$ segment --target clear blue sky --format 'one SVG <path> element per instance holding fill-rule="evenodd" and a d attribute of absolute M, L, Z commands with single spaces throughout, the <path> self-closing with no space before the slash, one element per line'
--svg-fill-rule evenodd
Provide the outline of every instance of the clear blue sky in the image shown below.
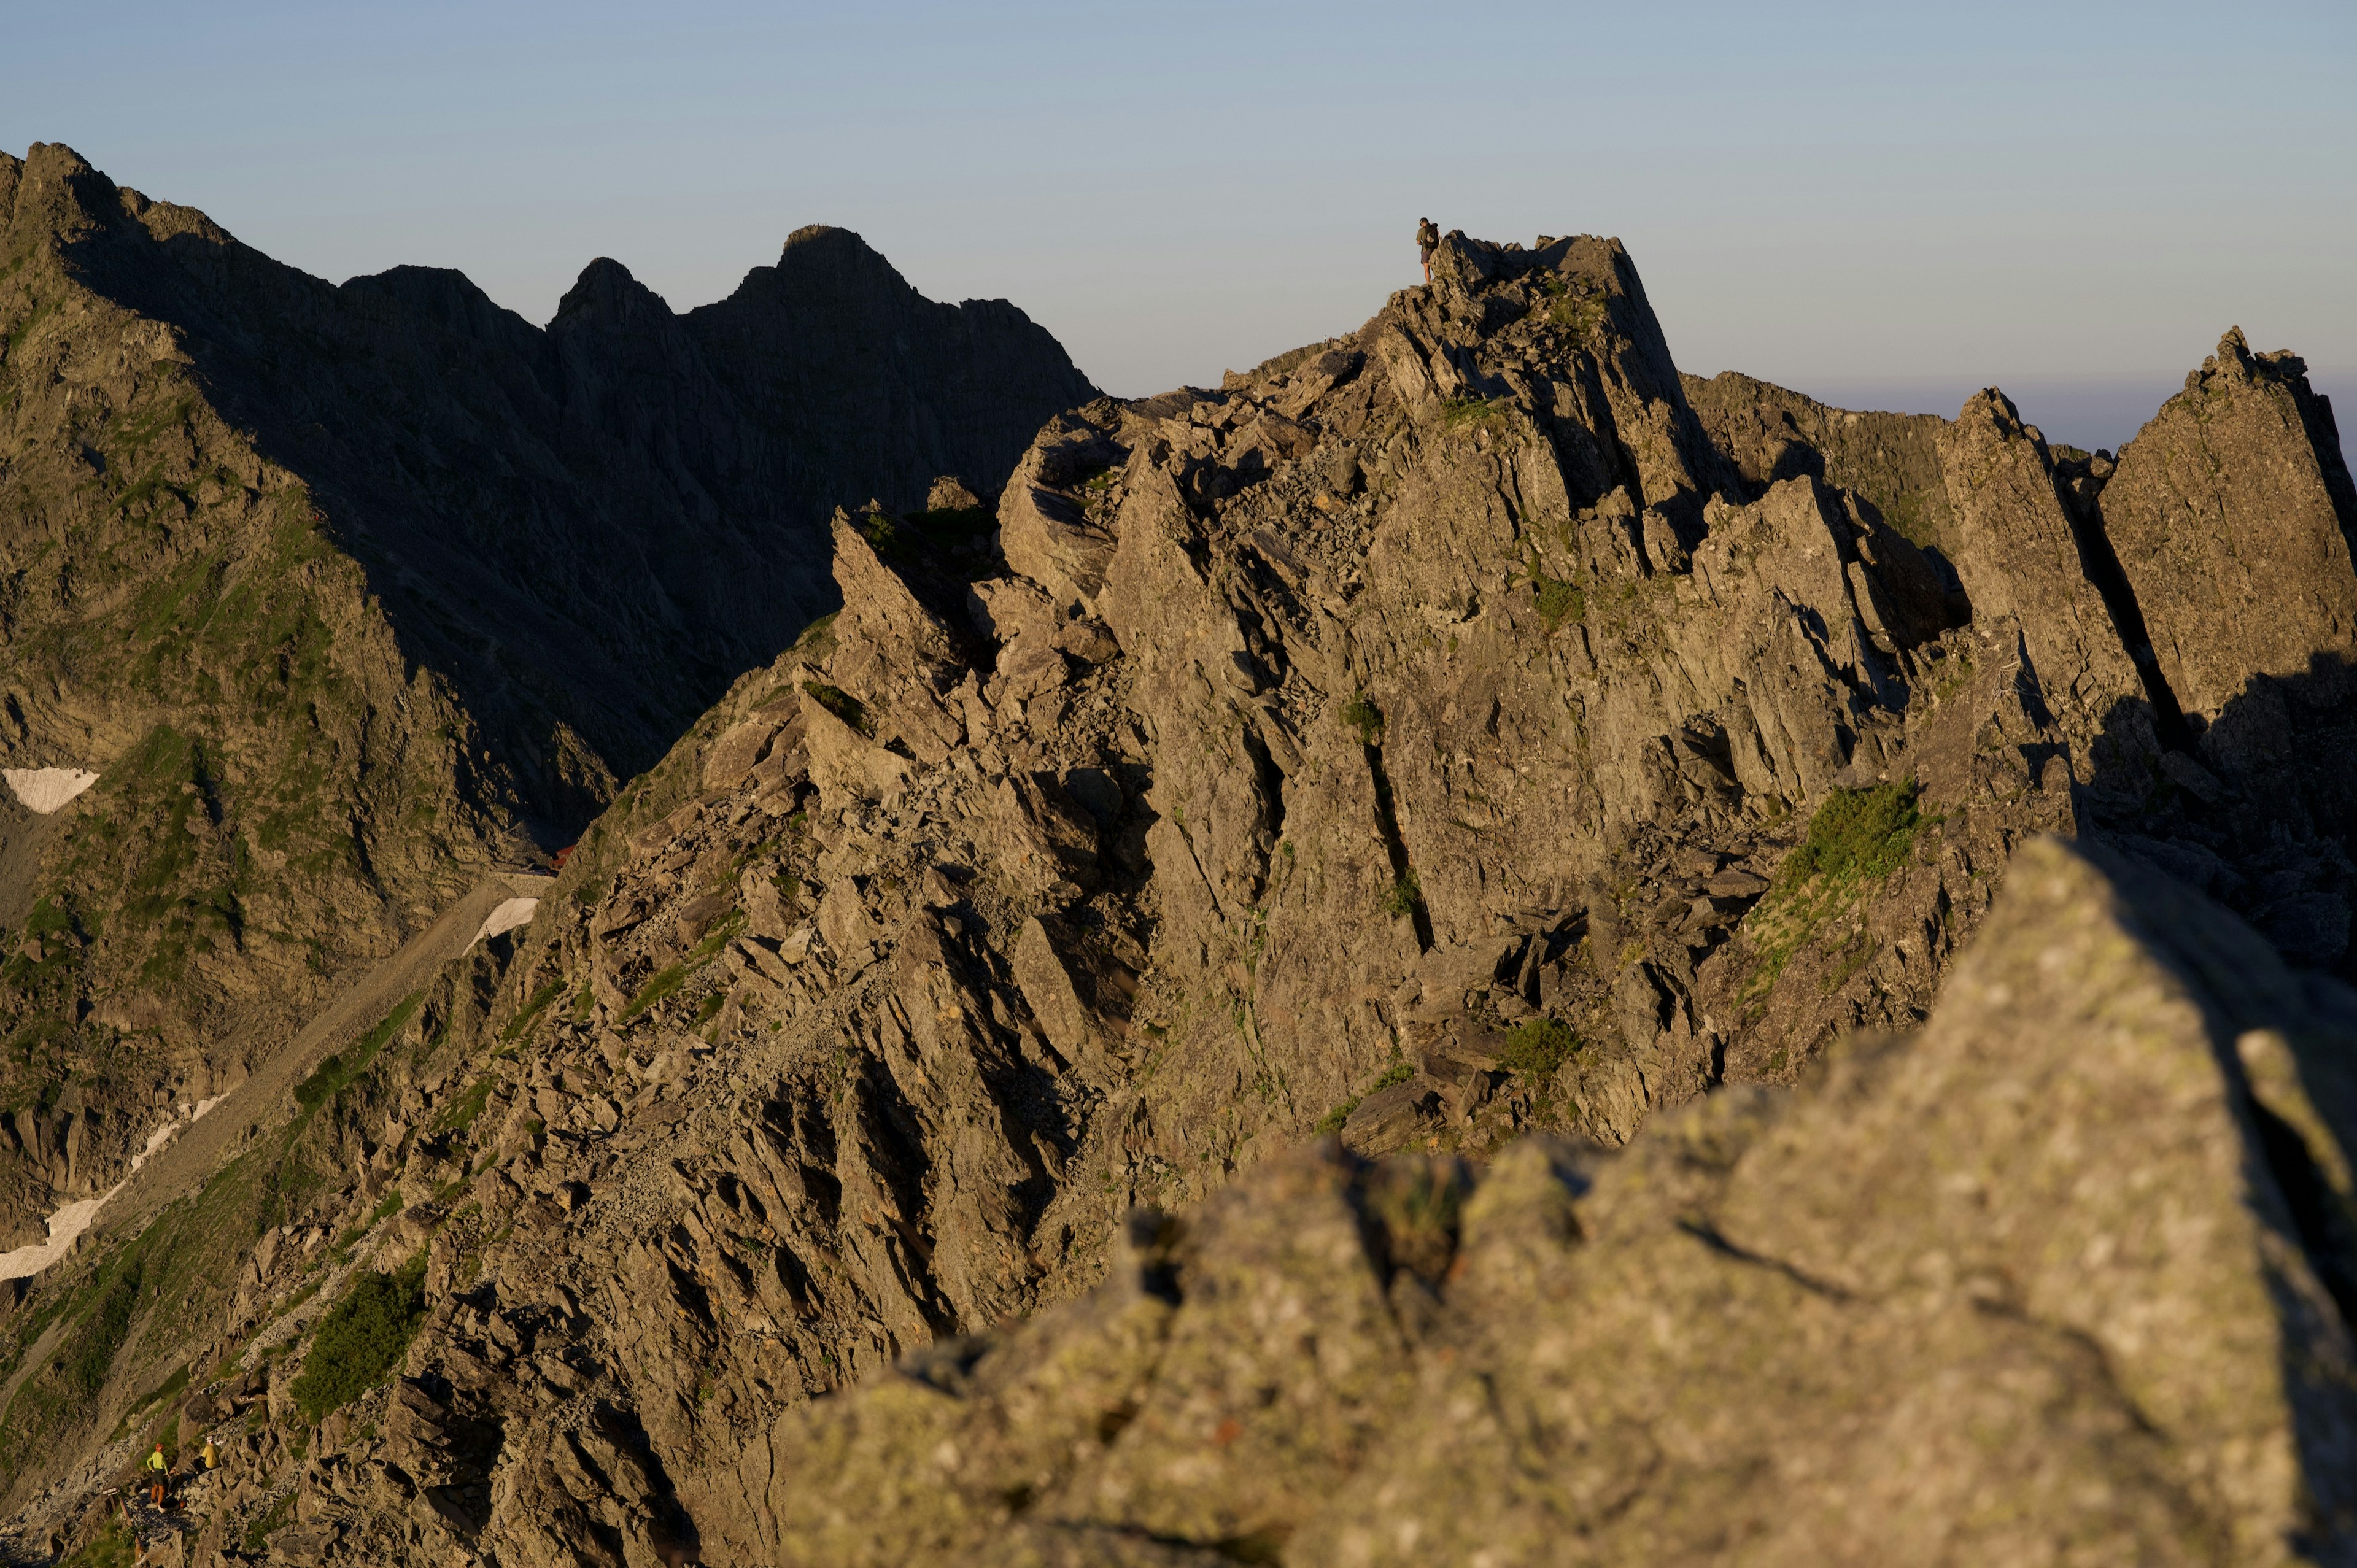
<path fill-rule="evenodd" d="M 2234 322 L 2261 348 L 2295 347 L 2357 421 L 2357 3 L 1910 5 L 1394 4 L 649 5 L 121 3 L 102 7 L 0 0 L 0 146 L 64 140 L 126 185 L 204 209 L 251 244 L 332 280 L 406 262 L 458 267 L 525 317 L 543 322 L 584 262 L 612 254 L 682 309 L 722 295 L 805 221 L 856 228 L 933 297 L 1008 296 L 1053 330 L 1101 385 L 1131 395 L 1192 381 L 1358 324 L 1413 274 L 1415 218 L 1498 239 L 1582 231 L 1619 234 L 1634 253 L 1683 368 L 1745 370 L 1838 401 L 1950 413 L 1979 384 L 2005 385 L 2053 438 L 2115 446 Z"/>

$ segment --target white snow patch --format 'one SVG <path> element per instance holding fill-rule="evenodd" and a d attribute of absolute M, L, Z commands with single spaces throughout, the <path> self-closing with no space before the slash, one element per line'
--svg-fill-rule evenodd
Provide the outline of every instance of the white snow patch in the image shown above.
<path fill-rule="evenodd" d="M 0 1254 L 0 1281 L 34 1275 L 58 1261 L 95 1219 L 102 1209 L 129 1181 L 129 1174 L 124 1181 L 99 1197 L 77 1200 L 56 1210 L 48 1218 L 48 1240 Z M 134 1156 L 129 1171 L 135 1174 L 145 1163 L 219 1103 L 224 1096 L 215 1096 L 191 1105 L 178 1105 L 174 1116 L 150 1133 L 145 1148 Z"/>
<path fill-rule="evenodd" d="M 479 942 L 530 923 L 534 917 L 539 900 L 532 897 L 515 897 L 504 901 L 492 910 L 474 937 L 473 941 Z"/>
<path fill-rule="evenodd" d="M 79 1200 L 62 1207 L 48 1218 L 48 1240 L 0 1254 L 0 1281 L 26 1277 L 38 1273 L 62 1257 L 70 1246 L 91 1224 L 106 1201 L 113 1196 L 113 1190 L 101 1197 Z"/>
<path fill-rule="evenodd" d="M 99 773 L 73 768 L 46 768 L 34 769 L 0 769 L 0 775 L 19 801 L 28 809 L 41 814 L 52 814 L 99 780 Z"/>

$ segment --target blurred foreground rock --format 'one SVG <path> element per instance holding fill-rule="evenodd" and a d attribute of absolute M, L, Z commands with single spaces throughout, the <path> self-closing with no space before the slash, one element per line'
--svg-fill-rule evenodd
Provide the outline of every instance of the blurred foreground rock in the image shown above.
<path fill-rule="evenodd" d="M 1018 1329 L 946 1343 L 864 1389 L 791 1412 L 770 1434 L 759 1496 L 775 1562 L 827 1565 L 1555 1563 L 2255 1563 L 2348 1561 L 2357 1531 L 2357 1403 L 2349 1322 L 2357 1273 L 2348 1149 L 2357 1128 L 2357 993 L 2290 972 L 2239 919 L 2104 854 L 2039 839 L 2019 852 L 2001 899 L 1919 1034 L 1843 1049 L 1799 1090 L 1730 1089 L 1661 1121 L 1618 1155 L 1525 1139 L 1484 1173 L 1420 1155 L 1370 1165 L 1325 1144 L 1273 1163 L 1193 1212 L 1135 1217 L 1111 1276 L 1091 1294 Z"/>

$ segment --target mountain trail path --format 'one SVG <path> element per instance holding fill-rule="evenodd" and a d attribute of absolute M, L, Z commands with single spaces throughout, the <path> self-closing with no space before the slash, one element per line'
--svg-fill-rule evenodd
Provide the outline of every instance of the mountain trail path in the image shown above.
<path fill-rule="evenodd" d="M 520 897 L 534 897 L 554 878 L 518 870 L 492 873 L 395 952 L 362 974 L 324 1007 L 280 1050 L 134 1173 L 110 1200 L 91 1230 L 136 1229 L 169 1202 L 199 1187 L 226 1151 L 236 1148 L 278 1101 L 328 1056 L 377 1025 L 410 993 L 423 988 L 442 965 L 466 952 L 493 911 Z"/>

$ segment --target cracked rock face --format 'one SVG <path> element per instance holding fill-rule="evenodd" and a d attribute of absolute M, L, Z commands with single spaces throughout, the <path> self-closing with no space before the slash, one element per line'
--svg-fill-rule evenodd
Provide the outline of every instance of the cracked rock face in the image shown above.
<path fill-rule="evenodd" d="M 1566 1540 L 1599 1563 L 1719 1557 L 1775 1562 L 2342 1562 L 2357 1545 L 2357 1371 L 2349 1328 L 2350 1139 L 2357 1131 L 2357 993 L 2302 981 L 2233 917 L 2115 859 L 2040 838 L 2018 852 L 2001 898 L 1921 1032 L 1843 1050 L 1802 1090 L 1733 1090 L 1677 1112 L 1618 1155 L 1541 1139 L 1515 1144 L 1478 1176 L 1455 1161 L 1408 1155 L 1372 1166 L 1326 1145 L 1273 1161 L 1195 1212 L 1133 1217 L 1103 1284 L 1022 1327 L 952 1341 L 852 1394 L 783 1416 L 769 1434 L 769 1561 L 817 1564 L 1178 1563 L 1259 1560 L 1310 1564 L 1554 1561 Z"/>
<path fill-rule="evenodd" d="M 2309 705 L 2326 706 L 2343 695 L 2357 645 L 2357 602 L 2349 534 L 2357 502 L 2329 403 L 2308 388 L 2303 362 L 2288 352 L 2254 356 L 2237 328 L 2120 453 L 2117 467 L 2100 490 L 2104 525 L 2139 603 L 2158 670 L 2190 719 L 2214 726 L 2256 677 L 2316 683 Z M 2204 747 L 2230 756 L 2239 740 L 2231 723 Z"/>
<path fill-rule="evenodd" d="M 266 1427 L 222 1523 L 316 1563 L 1546 1562 L 1577 1540 L 1598 1559 L 2252 1561 L 2345 1555 L 2351 1239 L 2346 1147 L 2352 733 L 2330 613 L 2270 628 L 2222 706 L 2158 654 L 2201 596 L 2156 594 L 2132 487 L 2148 459 L 2053 448 L 1993 389 L 1950 420 L 1845 413 L 1743 378 L 1681 379 L 1626 252 L 1593 237 L 1504 247 L 1456 236 L 1364 328 L 1198 390 L 1071 407 L 1043 425 L 992 510 L 961 482 L 838 510 L 828 532 L 843 609 L 746 674 L 587 831 L 526 928 L 490 938 L 435 980 L 378 1054 L 195 1212 L 251 1201 L 267 1256 L 145 1316 L 91 1425 L 105 1426 L 174 1369 L 278 1349 Z M 2314 604 L 2357 593 L 2328 531 L 2349 526 L 2325 412 L 2287 360 L 2223 363 L 2212 424 L 2255 455 L 2166 538 L 2214 554 L 2276 512 Z M 424 1305 L 398 1367 L 296 1448 L 289 1385 L 358 1271 L 417 1267 Z M 21 1480 L 16 1497 L 109 1457 L 95 1435 Z M 44 1290 L 91 1296 L 120 1239 Z M 168 1217 L 141 1245 L 170 1257 L 195 1222 Z M 37 1403 L 63 1384 L 27 1359 Z"/>

